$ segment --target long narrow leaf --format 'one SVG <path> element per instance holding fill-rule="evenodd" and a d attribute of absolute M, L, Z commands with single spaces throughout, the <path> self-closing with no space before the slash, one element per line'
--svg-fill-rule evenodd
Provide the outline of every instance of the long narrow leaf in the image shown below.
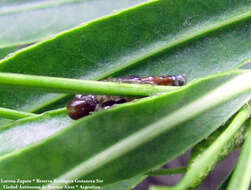
<path fill-rule="evenodd" d="M 83 23 L 125 8 L 144 2 L 144 0 L 136 0 L 132 1 L 128 0 L 120 0 L 119 2 L 115 0 L 106 0 L 105 2 L 97 0 L 56 0 L 58 1 L 30 0 L 23 1 L 17 0 L 12 1 L 0 1 L 0 49 L 2 49 L 22 44 L 33 43 L 39 41 L 64 30 L 69 29 Z"/>
<path fill-rule="evenodd" d="M 135 102 L 128 103 L 93 115 L 82 119 L 70 125 L 56 134 L 38 142 L 9 153 L 0 158 L 0 174 L 3 179 L 24 178 L 37 178 L 39 173 L 40 178 L 55 179 L 62 181 L 79 178 L 92 179 L 104 179 L 104 185 L 142 174 L 159 166 L 177 157 L 210 134 L 227 120 L 251 98 L 251 78 L 250 71 L 236 71 L 218 75 L 195 82 L 179 90 L 171 92 L 166 95 L 151 97 Z M 27 126 L 32 125 L 33 122 L 40 122 L 40 120 L 34 121 L 30 123 L 27 117 Z M 13 129 L 19 126 L 14 124 L 10 129 Z M 209 123 L 207 118 L 213 118 Z"/>
<path fill-rule="evenodd" d="M 27 117 L 33 116 L 36 114 L 31 113 L 18 111 L 4 108 L 0 108 L 0 118 L 12 119 L 16 120 L 14 119 L 21 119 Z"/>
<path fill-rule="evenodd" d="M 61 34 L 53 38 L 19 52 L 0 62 L 0 72 L 15 72 L 29 74 L 72 78 L 101 79 L 111 75 L 155 75 L 178 74 L 186 74 L 189 81 L 204 76 L 231 69 L 250 56 L 251 30 L 250 20 L 251 14 L 250 2 L 245 0 L 234 1 L 224 0 L 220 1 L 188 0 L 156 0 L 94 21 Z M 49 94 L 20 91 L 16 92 L 12 90 L 1 90 L 0 97 L 0 106 L 26 111 L 40 111 L 60 101 L 60 105 L 65 103 L 62 99 L 64 95 Z"/>
<path fill-rule="evenodd" d="M 200 184 L 201 182 L 215 166 L 216 165 L 218 161 L 220 156 L 224 156 L 230 151 L 227 149 L 231 149 L 231 145 L 230 142 L 232 141 L 244 122 L 248 119 L 251 113 L 251 111 L 246 105 L 235 117 L 229 126 L 211 145 L 200 154 L 192 160 L 192 163 L 190 164 L 188 169 L 184 177 L 177 185 L 172 188 L 152 188 L 158 190 L 172 189 L 179 190 L 183 190 L 191 188 L 194 188 Z M 230 144 L 230 148 L 228 148 L 228 144 Z"/>
<path fill-rule="evenodd" d="M 237 190 L 235 189 L 242 190 L 248 190 L 249 188 L 251 176 L 251 128 L 249 125 L 248 134 L 244 144 L 236 167 L 230 180 L 229 184 L 226 189 L 229 190 Z"/>

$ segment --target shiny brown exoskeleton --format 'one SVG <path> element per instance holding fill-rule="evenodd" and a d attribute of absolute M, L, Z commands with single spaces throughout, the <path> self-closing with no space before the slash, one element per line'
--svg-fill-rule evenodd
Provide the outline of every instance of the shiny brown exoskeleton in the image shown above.
<path fill-rule="evenodd" d="M 98 101 L 96 97 L 92 95 L 85 95 L 77 94 L 72 101 L 68 104 L 67 108 L 68 114 L 72 119 L 76 120 L 87 115 L 89 115 L 89 113 L 95 111 L 96 107 L 97 107 Z"/>
<path fill-rule="evenodd" d="M 76 120 L 90 114 L 92 112 L 97 111 L 103 109 L 107 109 L 116 104 L 119 104 L 131 101 L 134 99 L 132 98 L 121 97 L 115 96 L 104 96 L 82 95 L 80 94 L 75 96 L 73 100 L 68 104 L 67 108 L 68 114 L 72 119 Z M 177 86 L 181 86 L 185 85 L 186 81 L 186 77 L 183 75 L 174 75 L 170 76 L 160 76 L 140 77 L 134 76 L 123 78 L 111 78 L 106 81 L 109 81 L 127 83 L 134 83 L 145 84 L 160 85 Z"/>
<path fill-rule="evenodd" d="M 83 95 L 79 94 L 74 97 L 74 98 L 67 106 L 68 115 L 73 119 L 76 120 L 90 114 L 92 112 L 104 109 L 107 109 L 116 104 L 119 104 L 131 101 L 134 99 L 132 98 L 127 98 L 115 96 L 103 96 Z"/>
<path fill-rule="evenodd" d="M 124 78 L 120 78 L 114 79 L 115 78 L 108 79 L 108 80 L 116 82 L 116 81 L 126 83 L 132 83 L 149 84 L 158 85 L 175 86 L 182 86 L 186 84 L 186 77 L 183 75 L 171 75 L 169 76 L 157 76 L 141 77 L 133 76 Z"/>

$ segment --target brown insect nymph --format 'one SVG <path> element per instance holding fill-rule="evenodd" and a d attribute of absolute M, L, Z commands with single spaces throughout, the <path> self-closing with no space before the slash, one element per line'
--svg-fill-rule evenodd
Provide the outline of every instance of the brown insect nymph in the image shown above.
<path fill-rule="evenodd" d="M 119 104 L 131 101 L 134 99 L 132 98 L 121 97 L 115 96 L 103 96 L 83 95 L 79 94 L 74 97 L 74 99 L 68 104 L 67 108 L 68 114 L 72 119 L 76 120 L 88 115 L 92 112 L 97 111 L 101 109 L 107 109 L 116 104 Z M 109 81 L 127 83 L 133 83 L 146 84 L 159 85 L 180 86 L 182 86 L 186 84 L 186 77 L 183 75 L 172 75 L 170 76 L 158 76 L 140 77 L 134 76 L 123 78 L 111 78 L 106 81 Z"/>

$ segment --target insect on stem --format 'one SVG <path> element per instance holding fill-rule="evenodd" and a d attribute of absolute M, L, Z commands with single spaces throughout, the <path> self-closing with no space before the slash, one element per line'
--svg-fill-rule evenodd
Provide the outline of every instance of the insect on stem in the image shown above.
<path fill-rule="evenodd" d="M 116 104 L 120 104 L 132 101 L 133 100 L 137 98 L 130 98 L 115 96 L 105 96 L 83 95 L 79 94 L 74 97 L 74 99 L 67 105 L 68 114 L 72 119 L 76 120 L 88 115 L 93 112 L 96 111 L 103 109 L 108 109 L 112 106 Z M 110 78 L 106 81 L 118 82 L 127 83 L 150 84 L 155 85 L 178 86 L 182 86 L 186 84 L 186 77 L 183 75 L 172 75 L 168 76 L 155 76 L 143 77 L 133 76 L 122 78 Z"/>

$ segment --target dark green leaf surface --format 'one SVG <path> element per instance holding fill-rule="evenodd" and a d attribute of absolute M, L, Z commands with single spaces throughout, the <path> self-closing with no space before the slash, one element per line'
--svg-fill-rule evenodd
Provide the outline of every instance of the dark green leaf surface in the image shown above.
<path fill-rule="evenodd" d="M 108 76 L 117 74 L 117 76 L 133 74 L 146 75 L 186 74 L 189 81 L 204 76 L 231 69 L 250 56 L 251 38 L 251 25 L 250 21 L 251 9 L 249 0 L 224 0 L 220 1 L 188 0 L 158 0 L 100 19 L 59 35 L 49 40 L 30 47 L 0 62 L 0 71 L 74 78 L 97 79 L 102 79 Z M 0 97 L 1 101 L 0 106 L 26 111 L 39 111 L 50 108 L 56 102 L 64 103 L 65 95 L 39 93 L 18 91 L 18 93 L 12 90 L 6 91 L 1 90 Z"/>
<path fill-rule="evenodd" d="M 242 105 L 246 103 L 251 96 L 251 77 L 250 72 L 235 71 L 219 75 L 201 80 L 169 94 L 146 98 L 139 101 L 117 106 L 112 109 L 93 114 L 76 122 L 52 136 L 36 143 L 33 141 L 30 145 L 7 154 L 0 158 L 0 174 L 2 178 L 7 179 L 20 178 L 73 179 L 77 178 L 94 179 L 104 179 L 104 184 L 107 184 L 132 177 L 144 173 L 149 170 L 157 167 L 178 156 L 210 134 L 233 115 Z M 14 123 L 10 129 L 13 130 L 20 125 Z M 40 119 L 30 122 L 30 125 L 35 125 Z M 237 85 L 241 80 L 243 85 Z M 236 86 L 233 92 L 232 86 Z M 12 136 L 13 132 L 8 134 Z M 58 120 L 62 121 L 62 117 Z"/>
<path fill-rule="evenodd" d="M 19 49 L 19 46 L 14 46 L 14 47 L 0 48 L 0 59 L 4 58 L 6 56 L 12 52 L 13 52 Z"/>
<path fill-rule="evenodd" d="M 120 181 L 116 183 L 111 184 L 103 187 L 102 190 L 130 190 L 132 189 L 138 184 L 146 178 L 146 176 L 137 176 L 126 180 Z"/>
<path fill-rule="evenodd" d="M 1 48 L 0 46 L 0 59 L 4 58 L 4 57 L 13 55 L 14 52 L 18 50 L 29 46 L 30 45 L 32 44 L 28 43 L 27 44 L 17 45 L 5 47 L 3 47 Z"/>
<path fill-rule="evenodd" d="M 146 174 L 150 176 L 163 175 L 171 175 L 180 174 L 184 174 L 186 172 L 187 168 L 188 167 L 176 167 L 176 168 L 160 169 L 150 171 L 146 173 Z"/>

